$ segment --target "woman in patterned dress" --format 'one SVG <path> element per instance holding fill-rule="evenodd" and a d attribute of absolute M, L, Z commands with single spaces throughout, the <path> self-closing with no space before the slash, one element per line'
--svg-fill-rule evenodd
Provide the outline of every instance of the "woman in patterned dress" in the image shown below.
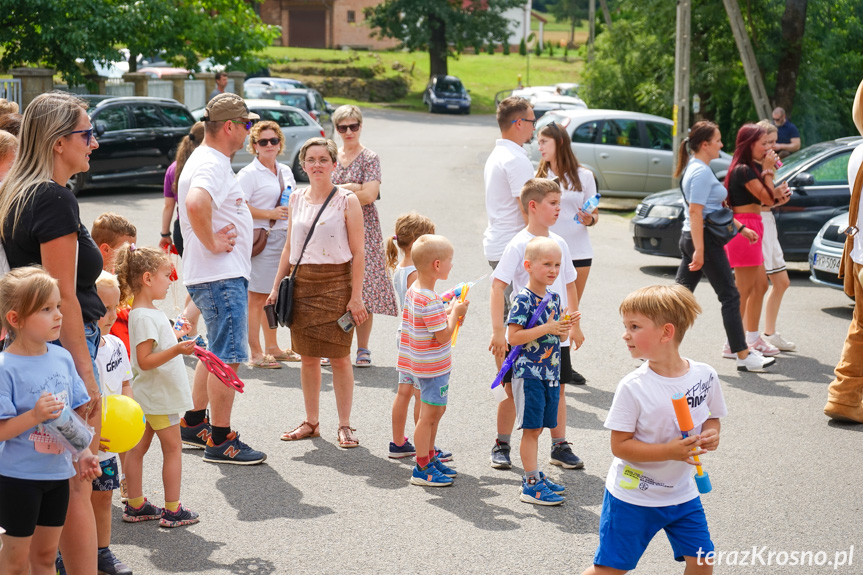
<path fill-rule="evenodd" d="M 380 162 L 377 154 L 361 145 L 362 113 L 358 107 L 344 104 L 333 113 L 332 121 L 344 145 L 338 151 L 338 163 L 332 175 L 332 183 L 355 193 L 362 205 L 365 233 L 365 272 L 363 286 L 363 299 L 369 311 L 368 320 L 356 328 L 358 348 L 356 362 L 356 367 L 367 367 L 371 365 L 371 352 L 368 348 L 372 325 L 373 314 L 398 316 L 398 307 L 393 286 L 385 268 L 382 231 L 377 210 L 374 203 L 379 197 L 381 178 Z"/>

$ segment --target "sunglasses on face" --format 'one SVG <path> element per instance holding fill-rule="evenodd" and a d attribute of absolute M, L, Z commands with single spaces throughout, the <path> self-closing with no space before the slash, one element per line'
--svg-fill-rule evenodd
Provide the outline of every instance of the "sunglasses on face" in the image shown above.
<path fill-rule="evenodd" d="M 256 143 L 258 145 L 265 147 L 270 145 L 274 146 L 278 146 L 280 144 L 280 140 L 277 136 L 273 138 L 265 139 L 258 139 Z"/>
<path fill-rule="evenodd" d="M 246 130 L 250 130 L 254 123 L 254 121 L 252 120 L 230 120 L 232 123 L 237 124 L 243 125 Z"/>
<path fill-rule="evenodd" d="M 92 127 L 86 130 L 80 130 L 71 132 L 67 135 L 79 134 L 83 134 L 85 138 L 86 142 L 86 146 L 90 146 L 94 130 Z"/>
<path fill-rule="evenodd" d="M 353 132 L 358 132 L 360 128 L 360 123 L 354 123 L 347 125 L 338 125 L 336 128 L 338 132 L 343 134 L 347 132 L 349 129 Z"/>

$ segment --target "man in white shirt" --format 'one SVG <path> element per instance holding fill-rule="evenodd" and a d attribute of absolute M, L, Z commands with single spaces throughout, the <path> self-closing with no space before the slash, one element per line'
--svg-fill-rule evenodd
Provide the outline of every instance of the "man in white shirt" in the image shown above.
<path fill-rule="evenodd" d="M 230 156 L 242 147 L 252 125 L 259 116 L 250 112 L 242 98 L 227 92 L 210 100 L 205 110 L 205 140 L 187 160 L 178 182 L 179 218 L 185 245 L 183 260 L 184 283 L 206 322 L 209 350 L 234 370 L 248 359 L 248 283 L 250 274 L 253 222 L 243 192 L 230 166 Z M 181 421 L 181 436 L 187 445 L 205 448 L 204 461 L 248 465 L 264 462 L 266 455 L 241 442 L 237 433 L 229 427 L 235 391 L 225 385 L 200 362 L 196 368 L 193 396 L 194 405 Z M 211 422 L 206 418 L 206 408 L 209 403 Z"/>
<path fill-rule="evenodd" d="M 848 180 L 852 193 L 850 203 L 848 235 L 853 234 L 853 246 L 849 258 L 844 261 L 844 276 L 852 276 L 845 281 L 846 293 L 854 296 L 857 303 L 839 362 L 835 369 L 835 378 L 828 388 L 828 401 L 824 409 L 826 415 L 836 421 L 851 423 L 863 423 L 863 308 L 863 247 L 863 233 L 857 232 L 857 228 L 863 225 L 863 203 L 860 202 L 861 192 L 859 188 L 855 192 L 855 181 L 863 175 L 859 174 L 863 165 L 863 145 L 857 147 L 850 157 L 848 167 Z M 860 83 L 852 109 L 853 120 L 859 132 L 863 135 L 863 82 Z"/>

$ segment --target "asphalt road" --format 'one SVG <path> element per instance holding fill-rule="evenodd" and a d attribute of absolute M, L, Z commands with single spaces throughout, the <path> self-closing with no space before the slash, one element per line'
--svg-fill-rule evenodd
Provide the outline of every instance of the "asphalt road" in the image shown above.
<path fill-rule="evenodd" d="M 203 463 L 199 450 L 184 450 L 183 503 L 202 514 L 199 525 L 166 531 L 153 523 L 123 524 L 119 499 L 115 497 L 113 550 L 139 574 L 182 573 L 233 574 L 310 573 L 579 573 L 593 561 L 605 477 L 612 457 L 603 423 L 618 380 L 637 366 L 620 340 L 622 329 L 617 309 L 622 297 L 639 286 L 672 282 L 677 261 L 635 253 L 625 218 L 605 213 L 591 234 L 596 256 L 581 307 L 586 344 L 572 356 L 574 367 L 589 379 L 586 387 L 565 386 L 569 439 L 586 463 L 585 470 L 569 471 L 546 465 L 548 476 L 567 486 L 567 502 L 560 508 L 541 508 L 518 501 L 520 461 L 512 471 L 491 470 L 488 456 L 495 437 L 495 404 L 488 389 L 496 371 L 487 347 L 490 334 L 487 282 L 470 291 L 472 306 L 455 350 L 450 404 L 440 428 L 437 444 L 456 453 L 453 466 L 460 473 L 452 488 L 432 489 L 409 485 L 410 463 L 387 459 L 391 406 L 396 385 L 395 318 L 376 317 L 372 340 L 374 367 L 357 370 L 352 422 L 362 443 L 358 449 L 342 450 L 336 444 L 337 421 L 329 371 L 325 371 L 321 405 L 322 437 L 309 441 L 282 443 L 278 435 L 304 419 L 298 367 L 289 363 L 279 371 L 239 369 L 247 391 L 236 399 L 232 423 L 245 441 L 269 454 L 266 464 L 249 468 Z M 717 367 L 730 413 L 723 421 L 721 448 L 704 459 L 715 489 L 703 499 L 716 549 L 731 554 L 717 572 L 795 574 L 836 572 L 863 573 L 863 506 L 857 480 L 863 472 L 861 427 L 830 424 L 821 411 L 851 316 L 850 300 L 838 291 L 810 284 L 804 272 L 795 272 L 780 317 L 781 333 L 798 344 L 799 353 L 783 354 L 769 375 L 740 373 L 719 354 L 724 338 L 717 299 L 706 282 L 695 292 L 705 311 L 683 343 L 683 354 Z M 413 208 L 432 218 L 456 246 L 455 265 L 447 285 L 476 278 L 487 271 L 480 241 L 486 222 L 481 169 L 498 133 L 493 118 L 369 111 L 362 141 L 381 156 L 383 168 L 382 200 L 378 202 L 385 237 L 399 214 Z M 106 209 L 123 213 L 137 225 L 139 244 L 157 244 L 162 202 L 159 191 L 142 189 L 84 193 L 80 199 L 83 221 L 89 222 Z M 635 572 L 661 575 L 680 572 L 665 536 L 657 536 Z M 163 500 L 157 443 L 145 460 L 145 495 L 159 505 Z M 540 440 L 541 463 L 550 446 L 547 434 Z M 166 313 L 176 315 L 171 298 L 163 303 Z M 801 553 L 806 566 L 792 565 Z"/>

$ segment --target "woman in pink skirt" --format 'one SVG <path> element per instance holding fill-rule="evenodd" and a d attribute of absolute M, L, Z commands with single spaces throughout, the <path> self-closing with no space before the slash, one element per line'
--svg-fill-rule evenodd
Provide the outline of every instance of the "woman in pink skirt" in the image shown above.
<path fill-rule="evenodd" d="M 338 161 L 332 176 L 332 183 L 355 193 L 362 206 L 365 234 L 365 272 L 363 284 L 363 298 L 369 313 L 368 320 L 356 328 L 357 340 L 357 354 L 355 366 L 368 368 L 372 363 L 369 342 L 372 326 L 373 314 L 398 315 L 398 307 L 392 282 L 386 273 L 381 226 L 375 201 L 379 199 L 381 176 L 380 161 L 377 154 L 360 144 L 363 119 L 359 108 L 352 105 L 342 105 L 334 113 L 331 119 L 344 145 L 338 151 Z"/>
<path fill-rule="evenodd" d="M 762 248 L 762 239 L 764 231 L 761 215 L 762 205 L 771 206 L 787 193 L 787 183 L 774 188 L 773 180 L 777 156 L 770 145 L 766 131 L 756 124 L 746 124 L 738 131 L 734 155 L 725 180 L 728 196 L 727 201 L 731 206 L 741 230 L 749 227 L 759 235 L 754 243 L 738 233 L 725 247 L 729 262 L 734 271 L 736 284 L 740 294 L 741 310 L 748 346 L 768 357 L 779 355 L 779 349 L 763 340 L 758 328 L 764 296 L 768 287 Z M 730 354 L 730 350 L 724 350 L 723 355 Z"/>

